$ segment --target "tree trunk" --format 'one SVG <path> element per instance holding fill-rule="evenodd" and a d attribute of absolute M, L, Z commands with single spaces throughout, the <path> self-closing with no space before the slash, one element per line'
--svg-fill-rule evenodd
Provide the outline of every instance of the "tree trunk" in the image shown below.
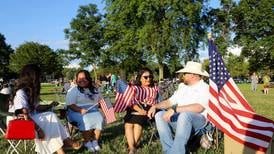
<path fill-rule="evenodd" d="M 125 69 L 120 69 L 119 72 L 120 79 L 124 80 L 125 82 L 126 80 L 126 73 Z"/>
<path fill-rule="evenodd" d="M 164 74 L 163 65 L 164 64 L 160 63 L 158 64 L 159 68 L 159 81 L 162 79 L 164 79 L 163 72 Z"/>
<path fill-rule="evenodd" d="M 96 82 L 97 81 L 97 77 L 96 66 L 95 64 L 91 65 L 93 66 L 94 76 L 94 81 Z"/>

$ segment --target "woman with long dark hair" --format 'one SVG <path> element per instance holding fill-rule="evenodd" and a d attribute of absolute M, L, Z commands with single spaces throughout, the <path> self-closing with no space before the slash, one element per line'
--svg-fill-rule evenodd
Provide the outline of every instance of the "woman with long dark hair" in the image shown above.
<path fill-rule="evenodd" d="M 134 86 L 134 93 L 133 105 L 127 108 L 127 112 L 124 118 L 124 122 L 125 122 L 124 126 L 125 130 L 125 135 L 127 139 L 129 151 L 129 154 L 131 154 L 135 153 L 139 144 L 141 138 L 143 127 L 143 126 L 147 124 L 148 119 L 147 114 L 147 112 L 151 106 L 158 102 L 158 87 L 154 85 L 154 78 L 153 74 L 151 70 L 147 68 L 142 68 L 138 73 L 136 78 L 136 82 Z"/>
<path fill-rule="evenodd" d="M 19 79 L 17 81 L 13 95 L 13 103 L 9 111 L 28 119 L 32 120 L 35 124 L 35 129 L 37 133 L 37 138 L 35 141 L 36 146 L 35 151 L 39 153 L 46 154 L 57 152 L 59 154 L 64 154 L 63 146 L 69 146 L 74 149 L 78 149 L 82 146 L 79 143 L 73 142 L 70 138 L 69 134 L 56 115 L 53 112 L 47 111 L 58 104 L 55 102 L 50 103 L 52 104 L 46 105 L 39 105 L 40 97 L 40 93 L 41 85 L 40 87 L 41 70 L 37 65 L 33 64 L 28 64 L 23 67 L 20 73 Z"/>
<path fill-rule="evenodd" d="M 98 108 L 99 101 L 102 97 L 101 95 L 93 85 L 92 80 L 88 71 L 84 70 L 80 70 L 76 75 L 76 82 L 77 86 L 74 87 L 69 90 L 66 97 L 66 104 L 68 108 L 68 117 L 70 122 L 76 122 L 78 127 L 81 132 L 84 139 L 84 144 L 87 149 L 92 152 L 101 150 L 99 144 L 98 146 L 98 141 L 100 137 L 103 126 L 103 117 L 101 113 Z"/>

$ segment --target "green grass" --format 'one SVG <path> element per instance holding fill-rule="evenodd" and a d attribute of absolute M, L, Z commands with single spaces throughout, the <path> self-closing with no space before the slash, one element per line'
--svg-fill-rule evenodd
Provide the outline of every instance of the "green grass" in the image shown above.
<path fill-rule="evenodd" d="M 274 88 L 270 88 L 269 90 L 269 94 L 267 95 L 263 94 L 262 89 L 263 91 L 263 87 L 262 84 L 259 84 L 256 92 L 252 92 L 249 84 L 238 84 L 239 87 L 244 96 L 255 111 L 255 112 L 272 120 L 274 120 Z"/>
<path fill-rule="evenodd" d="M 115 153 L 123 154 L 127 154 L 127 145 L 126 140 L 124 136 L 124 131 L 122 119 L 123 115 L 124 114 L 118 115 L 117 113 L 118 121 L 112 124 L 107 125 L 104 130 L 101 138 L 100 143 L 102 147 L 100 153 L 105 154 L 117 154 Z M 273 113 L 274 107 L 273 103 L 274 93 L 274 88 L 270 89 L 269 94 L 265 95 L 261 92 L 262 88 L 262 85 L 259 85 L 257 92 L 251 92 L 249 84 L 240 84 L 239 87 L 241 91 L 247 100 L 253 108 L 257 113 L 266 117 L 270 119 L 274 120 L 274 111 Z M 157 154 L 163 152 L 158 138 L 153 138 L 152 143 L 148 144 L 151 134 L 153 130 L 148 127 L 144 129 L 144 133 L 142 137 L 140 148 L 138 150 L 137 154 Z M 62 87 L 56 87 L 53 85 L 48 84 L 42 86 L 41 95 L 41 99 L 46 103 L 55 100 L 63 103 L 64 101 L 65 95 L 61 93 Z M 212 154 L 223 153 L 223 142 L 221 142 L 218 149 L 213 149 L 206 151 L 200 148 L 197 153 L 203 153 Z M 0 147 L 1 145 L 0 153 L 6 152 L 8 147 L 7 141 L 1 138 L 0 141 Z M 84 147 L 78 151 L 68 151 L 68 153 L 89 153 Z M 80 135 L 76 138 L 80 139 Z M 61 108 L 63 104 L 58 107 Z M 25 153 L 30 153 L 29 151 Z"/>
<path fill-rule="evenodd" d="M 60 104 L 64 103 L 65 97 L 65 96 L 62 92 L 62 86 L 56 86 L 52 84 L 42 84 L 41 93 L 41 95 L 40 96 L 43 101 L 54 101 L 52 100 L 57 101 L 62 103 Z"/>

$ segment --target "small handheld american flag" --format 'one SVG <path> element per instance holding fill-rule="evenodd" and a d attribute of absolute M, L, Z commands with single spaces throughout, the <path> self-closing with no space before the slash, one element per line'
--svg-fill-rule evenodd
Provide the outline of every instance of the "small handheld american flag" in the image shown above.
<path fill-rule="evenodd" d="M 99 100 L 99 103 L 104 114 L 106 119 L 106 123 L 108 124 L 113 122 L 116 121 L 116 116 L 115 118 L 114 110 L 109 98 L 107 97 L 108 98 L 103 98 Z"/>

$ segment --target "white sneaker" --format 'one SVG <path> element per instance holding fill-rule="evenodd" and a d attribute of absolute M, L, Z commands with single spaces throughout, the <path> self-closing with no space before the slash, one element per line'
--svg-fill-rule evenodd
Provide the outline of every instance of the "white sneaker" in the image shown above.
<path fill-rule="evenodd" d="M 94 152 L 95 152 L 95 150 L 93 146 L 92 142 L 88 141 L 90 142 L 85 143 L 85 147 L 89 150 L 87 151 Z"/>
<path fill-rule="evenodd" d="M 101 149 L 99 145 L 98 146 L 98 141 L 97 140 L 93 140 L 92 142 L 93 148 L 97 151 L 99 151 Z"/>

